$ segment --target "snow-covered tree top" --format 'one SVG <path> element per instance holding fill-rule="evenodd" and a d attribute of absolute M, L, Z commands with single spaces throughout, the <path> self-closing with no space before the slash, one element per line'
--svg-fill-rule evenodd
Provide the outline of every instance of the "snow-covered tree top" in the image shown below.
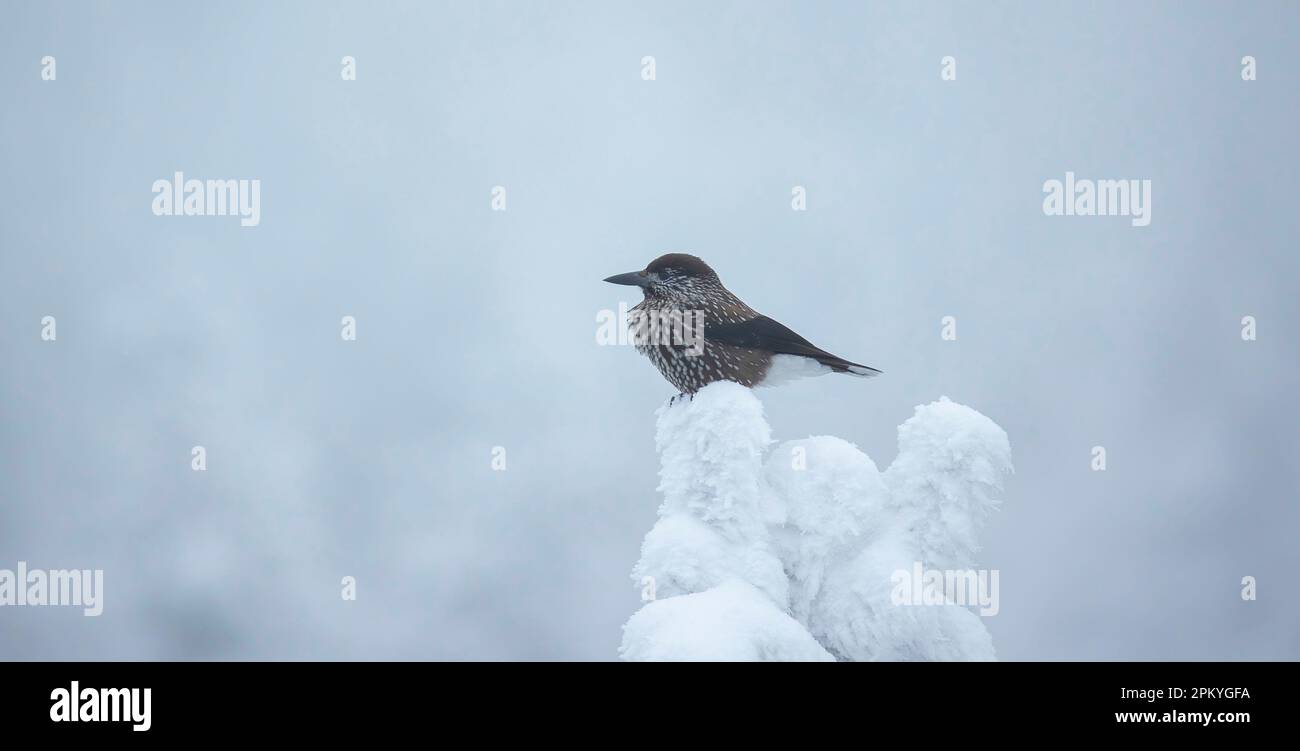
<path fill-rule="evenodd" d="M 803 660 L 994 659 L 989 633 L 969 604 L 928 577 L 973 572 L 980 528 L 1001 500 L 1003 479 L 1013 470 L 1006 432 L 983 414 L 945 399 L 920 407 L 898 430 L 899 454 L 883 475 L 869 457 L 839 437 L 817 437 L 774 444 L 760 402 L 750 389 L 720 381 L 659 411 L 656 443 L 661 456 L 659 520 L 646 537 L 633 576 L 647 603 L 625 624 L 621 655 L 628 660 Z"/>

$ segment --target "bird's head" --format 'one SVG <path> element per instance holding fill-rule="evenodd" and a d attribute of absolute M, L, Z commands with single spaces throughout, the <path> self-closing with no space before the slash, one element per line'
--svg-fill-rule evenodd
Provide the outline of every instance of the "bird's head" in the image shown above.
<path fill-rule="evenodd" d="M 712 289 L 722 287 L 717 274 L 701 259 L 690 254 L 672 253 L 661 256 L 653 261 L 643 270 L 608 277 L 604 281 L 616 284 L 642 287 L 646 297 L 658 297 L 676 299 L 688 299 Z"/>

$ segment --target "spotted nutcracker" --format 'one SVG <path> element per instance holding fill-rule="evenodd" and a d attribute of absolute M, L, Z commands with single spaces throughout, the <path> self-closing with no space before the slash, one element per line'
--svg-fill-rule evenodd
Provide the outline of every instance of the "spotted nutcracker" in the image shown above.
<path fill-rule="evenodd" d="M 644 270 L 611 276 L 605 282 L 642 287 L 645 298 L 628 313 L 638 351 L 649 357 L 665 378 L 684 394 L 692 394 L 713 381 L 728 380 L 747 386 L 773 385 L 796 378 L 834 372 L 869 378 L 882 371 L 846 360 L 820 349 L 784 325 L 752 309 L 723 286 L 716 272 L 698 257 L 674 252 L 655 259 Z"/>

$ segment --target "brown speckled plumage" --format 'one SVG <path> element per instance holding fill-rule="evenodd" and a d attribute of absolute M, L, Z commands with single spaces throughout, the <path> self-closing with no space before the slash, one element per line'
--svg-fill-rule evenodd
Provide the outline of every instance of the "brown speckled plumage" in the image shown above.
<path fill-rule="evenodd" d="M 724 287 L 715 272 L 699 258 L 685 254 L 667 254 L 653 261 L 645 270 L 608 278 L 612 283 L 641 286 L 646 298 L 630 310 L 636 349 L 650 359 L 668 381 L 685 394 L 691 394 L 713 381 L 728 380 L 749 387 L 765 384 L 779 355 L 806 359 L 822 366 L 826 372 L 841 372 L 862 376 L 877 375 L 880 371 L 848 361 L 820 349 L 781 324 L 756 312 Z M 671 321 L 679 326 L 656 326 L 653 321 Z M 703 338 L 691 338 L 702 330 Z"/>

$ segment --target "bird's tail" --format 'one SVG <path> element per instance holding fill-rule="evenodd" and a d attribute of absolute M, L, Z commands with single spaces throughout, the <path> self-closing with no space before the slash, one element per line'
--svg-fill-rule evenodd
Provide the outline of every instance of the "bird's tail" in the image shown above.
<path fill-rule="evenodd" d="M 849 361 L 827 353 L 825 355 L 814 357 L 818 362 L 829 367 L 835 372 L 844 373 L 860 377 L 872 377 L 882 374 L 881 370 Z"/>

